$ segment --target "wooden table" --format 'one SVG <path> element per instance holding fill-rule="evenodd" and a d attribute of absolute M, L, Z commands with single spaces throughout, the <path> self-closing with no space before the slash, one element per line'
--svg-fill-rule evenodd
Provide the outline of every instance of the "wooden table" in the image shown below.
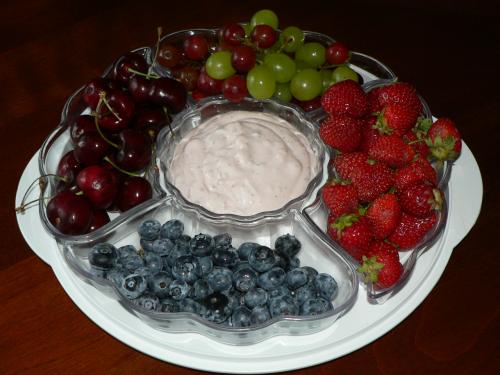
<path fill-rule="evenodd" d="M 428 102 L 435 115 L 451 117 L 457 122 L 465 140 L 477 159 L 484 181 L 484 198 L 481 216 L 469 235 L 456 247 L 441 279 L 425 301 L 403 322 L 378 340 L 344 357 L 315 367 L 291 372 L 299 374 L 363 373 L 380 374 L 491 374 L 499 372 L 499 275 L 497 228 L 500 218 L 498 164 L 499 118 L 498 63 L 500 59 L 500 20 L 492 5 L 461 1 L 452 6 L 450 1 L 435 7 L 430 0 L 402 6 L 393 1 L 384 1 L 377 5 L 364 1 L 322 4 L 303 3 L 297 6 L 287 2 L 231 2 L 113 1 L 101 2 L 93 0 L 69 2 L 27 0 L 3 4 L 0 31 L 0 76 L 1 176 L 0 235 L 2 246 L 0 253 L 0 373 L 5 374 L 85 374 L 89 373 L 192 374 L 199 372 L 157 360 L 132 349 L 109 335 L 89 320 L 73 303 L 60 286 L 50 268 L 34 255 L 19 232 L 14 211 L 14 197 L 22 170 L 49 132 L 57 125 L 64 102 L 73 91 L 97 75 L 122 52 L 155 42 L 156 26 L 161 25 L 168 32 L 184 28 L 220 26 L 223 22 L 247 20 L 257 9 L 267 7 L 276 10 L 283 25 L 295 24 L 304 29 L 322 32 L 343 41 L 353 49 L 376 57 L 390 66 L 402 80 L 413 83 Z"/>

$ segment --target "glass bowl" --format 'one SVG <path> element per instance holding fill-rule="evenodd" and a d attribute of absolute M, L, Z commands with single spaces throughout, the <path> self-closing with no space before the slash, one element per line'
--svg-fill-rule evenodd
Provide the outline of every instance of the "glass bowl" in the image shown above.
<path fill-rule="evenodd" d="M 234 345 L 248 345 L 257 343 L 277 335 L 306 335 L 323 330 L 349 311 L 356 300 L 359 280 L 354 268 L 343 252 L 333 251 L 326 237 L 297 210 L 290 210 L 267 220 L 255 221 L 244 226 L 238 223 L 213 220 L 203 215 L 195 208 L 188 208 L 178 202 L 174 196 L 154 200 L 130 214 L 126 221 L 115 221 L 102 233 L 95 232 L 84 239 L 61 244 L 60 250 L 64 259 L 72 271 L 80 278 L 112 298 L 118 300 L 125 309 L 153 327 L 171 333 L 192 332 L 201 334 L 222 343 Z M 279 315 L 265 322 L 247 327 L 238 327 L 209 321 L 194 313 L 184 312 L 165 312 L 148 310 L 124 297 L 111 281 L 93 271 L 88 261 L 90 248 L 96 244 L 106 242 L 116 246 L 133 245 L 139 248 L 140 244 L 137 228 L 143 220 L 156 219 L 162 223 L 174 218 L 184 222 L 184 233 L 192 236 L 200 232 L 212 235 L 226 232 L 230 234 L 235 247 L 244 242 L 257 242 L 262 245 L 272 247 L 277 237 L 286 233 L 293 235 L 302 242 L 302 249 L 298 254 L 301 266 L 311 266 L 321 273 L 328 273 L 334 277 L 339 288 L 331 302 L 334 308 L 319 315 L 299 316 Z"/>
<path fill-rule="evenodd" d="M 437 221 L 434 226 L 413 249 L 399 251 L 400 259 L 403 266 L 403 274 L 397 283 L 388 288 L 383 288 L 373 283 L 365 283 L 362 276 L 360 275 L 361 282 L 367 292 L 367 297 L 369 302 L 375 304 L 382 304 L 402 289 L 408 280 L 415 266 L 418 257 L 424 252 L 431 248 L 443 232 L 445 227 L 448 213 L 448 198 L 449 196 L 447 186 L 452 168 L 452 162 L 445 161 L 442 165 L 435 163 L 432 164 L 437 173 L 437 182 L 436 186 L 443 192 L 444 196 L 442 209 L 438 212 Z M 303 210 L 308 221 L 312 222 L 320 228 L 323 232 L 327 231 L 327 224 L 329 211 L 322 199 L 320 191 L 317 196 L 314 202 Z M 366 83 L 363 88 L 366 93 L 378 87 L 382 87 L 395 82 L 391 80 L 378 79 Z M 336 241 L 328 236 L 328 241 L 335 250 L 341 252 L 345 252 L 357 270 L 361 264 L 347 253 Z M 421 116 L 425 118 L 433 120 L 431 111 L 427 103 L 423 97 L 419 95 L 423 108 Z M 339 178 L 334 169 L 329 169 L 329 178 Z M 337 151 L 329 147 L 332 161 L 337 154 Z M 324 114 L 317 119 L 319 123 L 328 115 Z"/>
<path fill-rule="evenodd" d="M 254 222 L 264 218 L 278 215 L 293 208 L 298 209 L 305 206 L 307 202 L 326 181 L 327 175 L 326 171 L 329 158 L 329 154 L 323 142 L 320 138 L 317 126 L 305 117 L 302 112 L 296 106 L 284 104 L 271 100 L 258 100 L 251 98 L 246 98 L 238 103 L 233 103 L 219 96 L 205 99 L 178 115 L 172 123 L 172 132 L 166 128 L 160 132 L 157 142 L 157 158 L 161 173 L 160 180 L 161 186 L 168 194 L 172 194 L 184 205 L 188 207 L 194 207 L 201 213 L 210 218 L 223 221 L 230 220 L 240 223 Z M 256 213 L 250 216 L 242 216 L 229 213 L 223 214 L 212 212 L 202 206 L 189 201 L 172 183 L 169 168 L 177 144 L 193 129 L 214 116 L 236 110 L 239 110 L 271 114 L 285 120 L 293 126 L 297 132 L 305 136 L 317 158 L 315 169 L 316 173 L 303 193 L 286 203 L 283 207 L 270 211 Z"/>

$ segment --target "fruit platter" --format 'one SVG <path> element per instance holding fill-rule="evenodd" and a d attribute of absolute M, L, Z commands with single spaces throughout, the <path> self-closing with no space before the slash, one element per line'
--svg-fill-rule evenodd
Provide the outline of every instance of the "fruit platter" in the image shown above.
<path fill-rule="evenodd" d="M 163 35 L 160 28 L 155 45 L 129 51 L 113 62 L 103 75 L 84 84 L 65 102 L 61 122 L 47 138 L 21 178 L 16 204 L 20 229 L 33 250 L 51 265 L 65 290 L 89 317 L 122 341 L 159 358 L 186 365 L 186 356 L 198 358 L 194 368 L 235 372 L 229 360 L 225 370 L 215 366 L 226 344 L 237 349 L 233 361 L 248 359 L 248 350 L 258 357 L 261 348 L 273 348 L 275 355 L 267 358 L 268 369 L 283 370 L 315 364 L 347 353 L 375 339 L 401 321 L 426 297 L 443 271 L 452 249 L 473 225 L 478 212 L 463 221 L 458 186 L 465 187 L 463 168 L 479 176 L 473 189 L 481 190 L 478 168 L 452 119 L 433 117 L 430 107 L 410 83 L 399 82 L 391 69 L 373 57 L 353 51 L 331 37 L 291 26 L 280 29 L 277 15 L 268 9 L 256 12 L 247 23 L 229 23 L 218 29 L 191 29 Z M 26 231 L 28 224 L 44 231 L 35 236 Z M 283 361 L 294 353 L 302 364 Z M 53 254 L 40 250 L 47 241 Z M 334 344 L 338 347 L 334 353 L 325 348 Z M 317 351 L 304 350 L 304 342 Z M 360 318 L 369 309 L 371 318 Z M 251 365 L 244 372 L 259 371 Z"/>

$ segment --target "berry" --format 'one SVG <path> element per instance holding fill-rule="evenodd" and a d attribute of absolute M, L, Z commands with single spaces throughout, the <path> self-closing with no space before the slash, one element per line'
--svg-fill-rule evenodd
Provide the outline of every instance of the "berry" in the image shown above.
<path fill-rule="evenodd" d="M 352 184 L 346 184 L 330 182 L 322 187 L 322 197 L 325 204 L 329 210 L 330 215 L 336 218 L 344 214 L 353 213 L 357 210 L 359 204 L 356 190 Z"/>
<path fill-rule="evenodd" d="M 367 114 L 368 108 L 368 103 L 366 96 L 361 87 L 360 84 L 351 80 L 344 80 L 329 87 L 322 96 L 321 101 L 322 106 L 325 111 L 332 114 L 346 114 L 352 117 L 359 118 Z"/>
<path fill-rule="evenodd" d="M 171 240 L 175 240 L 179 238 L 180 238 L 183 233 L 184 229 L 184 225 L 181 221 L 176 219 L 173 219 L 168 221 L 161 226 L 160 235 L 161 238 L 167 238 Z"/>
<path fill-rule="evenodd" d="M 360 119 L 353 118 L 347 115 L 338 115 L 332 114 L 321 123 L 320 132 L 320 136 L 325 143 L 343 153 L 352 152 L 358 148 L 361 140 L 361 133 L 363 125 L 363 121 Z"/>
<path fill-rule="evenodd" d="M 361 261 L 362 256 L 366 254 L 373 237 L 370 225 L 365 217 L 354 214 L 341 215 L 333 224 L 329 225 L 328 232 L 330 236 L 334 239 L 352 256 L 357 260 Z"/>
<path fill-rule="evenodd" d="M 338 291 L 338 285 L 335 279 L 331 275 L 324 273 L 320 273 L 314 277 L 313 283 L 318 291 L 319 296 L 323 298 L 328 301 L 333 300 Z"/>
<path fill-rule="evenodd" d="M 366 213 L 366 217 L 371 226 L 374 238 L 381 240 L 387 238 L 395 229 L 398 224 L 401 217 L 401 207 L 395 194 L 388 193 L 380 196 L 371 203 Z"/>
<path fill-rule="evenodd" d="M 440 190 L 429 184 L 425 183 L 420 183 L 410 187 L 399 194 L 402 209 L 407 213 L 417 217 L 422 218 L 429 216 L 432 212 L 441 210 L 443 203 L 443 196 Z"/>
<path fill-rule="evenodd" d="M 438 218 L 436 212 L 424 218 L 418 218 L 403 212 L 400 221 L 398 225 L 388 239 L 392 243 L 398 246 L 402 250 L 411 249 L 420 243 L 425 236 L 434 226 L 437 222 Z"/>
<path fill-rule="evenodd" d="M 255 26 L 251 34 L 251 39 L 255 44 L 258 48 L 265 49 L 269 48 L 276 42 L 277 38 L 277 32 L 271 26 L 263 24 Z"/>
<path fill-rule="evenodd" d="M 395 251 L 393 246 L 384 242 L 376 242 L 371 247 L 368 256 L 363 256 L 362 262 L 363 260 L 362 266 L 357 270 L 365 275 L 365 282 L 371 282 L 376 284 L 383 288 L 389 288 L 399 281 L 403 272 L 403 267 L 399 260 L 399 255 L 397 251 Z"/>
<path fill-rule="evenodd" d="M 432 156 L 438 160 L 456 160 L 460 154 L 461 150 L 461 136 L 454 122 L 447 118 L 440 118 L 433 123 L 428 132 L 428 137 L 426 141 L 430 149 Z"/>
<path fill-rule="evenodd" d="M 326 59 L 329 64 L 335 65 L 339 65 L 344 63 L 348 60 L 349 56 L 349 51 L 347 47 L 343 43 L 339 42 L 333 42 L 326 50 Z"/>
<path fill-rule="evenodd" d="M 368 151 L 368 156 L 375 160 L 383 162 L 392 167 L 397 168 L 402 167 L 410 163 L 414 157 L 414 150 L 400 138 L 394 135 L 378 137 L 372 144 Z"/>
<path fill-rule="evenodd" d="M 260 246 L 251 250 L 248 256 L 248 261 L 250 265 L 255 271 L 260 272 L 265 272 L 270 269 L 274 266 L 276 262 L 276 258 L 273 250 L 265 246 Z"/>
<path fill-rule="evenodd" d="M 208 54 L 209 50 L 209 46 L 207 41 L 205 37 L 201 35 L 193 35 L 185 39 L 183 46 L 186 57 L 192 60 L 203 60 Z"/>
<path fill-rule="evenodd" d="M 275 244 L 275 249 L 277 253 L 287 258 L 291 258 L 297 255 L 301 248 L 301 244 L 295 236 L 288 234 L 280 236 L 276 239 Z"/>
<path fill-rule="evenodd" d="M 404 104 L 416 113 L 421 114 L 423 110 L 423 107 L 419 97 L 414 87 L 408 83 L 401 82 L 397 82 L 383 87 L 376 91 L 376 102 L 378 102 L 378 106 L 383 107 L 390 103 L 397 103 Z"/>
<path fill-rule="evenodd" d="M 394 186 L 398 192 L 401 192 L 413 185 L 422 182 L 427 182 L 435 186 L 437 182 L 437 173 L 428 160 L 422 157 L 417 157 L 414 162 L 402 168 L 396 170 L 394 174 Z"/>
<path fill-rule="evenodd" d="M 333 161 L 333 165 L 336 171 L 340 177 L 344 180 L 350 180 L 353 174 L 364 167 L 367 161 L 367 156 L 365 153 L 357 152 L 351 153 L 341 154 L 335 157 Z"/>
<path fill-rule="evenodd" d="M 403 136 L 406 132 L 414 126 L 417 120 L 419 113 L 405 104 L 397 103 L 388 103 L 379 114 L 375 128 L 379 129 L 384 134 L 392 134 L 399 137 Z"/>

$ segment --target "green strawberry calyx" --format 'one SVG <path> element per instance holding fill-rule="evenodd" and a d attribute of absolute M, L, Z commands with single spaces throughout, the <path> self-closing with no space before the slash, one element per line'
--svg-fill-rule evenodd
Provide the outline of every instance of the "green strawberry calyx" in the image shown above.
<path fill-rule="evenodd" d="M 433 189 L 432 190 L 433 196 L 428 202 L 429 204 L 432 208 L 433 209 L 437 211 L 440 211 L 443 205 L 443 198 L 440 190 L 435 188 Z"/>
<path fill-rule="evenodd" d="M 376 129 L 380 132 L 378 133 L 389 135 L 393 133 L 393 130 L 388 124 L 383 111 L 379 112 L 375 112 L 374 115 L 375 115 L 377 119 L 375 123 L 371 128 Z"/>
<path fill-rule="evenodd" d="M 440 161 L 449 160 L 453 161 L 457 159 L 459 155 L 454 149 L 457 140 L 454 136 L 449 136 L 443 139 L 443 138 L 437 135 L 434 139 L 426 138 L 426 143 L 429 147 L 433 157 Z"/>
<path fill-rule="evenodd" d="M 331 224 L 331 227 L 336 230 L 338 238 L 340 238 L 344 229 L 349 227 L 359 220 L 359 216 L 356 214 L 344 214 L 337 218 L 333 224 Z"/>
<path fill-rule="evenodd" d="M 377 261 L 377 257 L 373 256 L 369 258 L 363 254 L 362 259 L 362 266 L 358 267 L 357 272 L 364 274 L 364 283 L 376 283 L 378 280 L 378 276 L 380 271 L 385 265 Z"/>

